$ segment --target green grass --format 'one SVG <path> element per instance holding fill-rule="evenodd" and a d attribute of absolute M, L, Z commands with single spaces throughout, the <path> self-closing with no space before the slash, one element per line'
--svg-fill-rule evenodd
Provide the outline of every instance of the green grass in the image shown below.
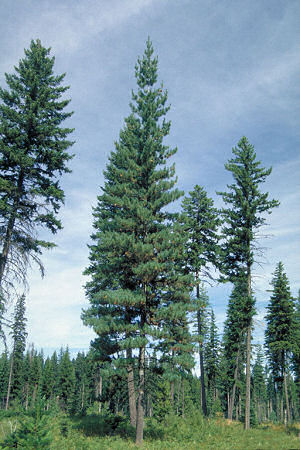
<path fill-rule="evenodd" d="M 300 424 L 287 427 L 272 424 L 264 425 L 245 431 L 242 424 L 234 422 L 230 423 L 223 418 L 211 419 L 204 419 L 198 412 L 185 418 L 170 416 L 160 423 L 153 419 L 146 419 L 145 438 L 142 449 L 157 450 L 171 449 L 198 450 L 206 449 L 239 450 L 255 450 L 259 449 L 281 450 L 300 449 Z M 104 416 L 92 415 L 80 418 L 68 418 L 62 415 L 55 417 L 49 417 L 49 427 L 51 427 L 53 439 L 50 450 L 81 450 L 114 449 L 119 450 L 135 448 L 134 439 L 134 431 L 125 418 L 108 415 Z M 0 438 L 1 442 L 9 433 L 16 421 L 15 417 L 5 417 L 0 422 Z"/>

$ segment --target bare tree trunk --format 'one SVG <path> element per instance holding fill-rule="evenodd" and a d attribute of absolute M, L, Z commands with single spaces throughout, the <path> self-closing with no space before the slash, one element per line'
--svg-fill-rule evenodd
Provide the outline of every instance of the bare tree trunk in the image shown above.
<path fill-rule="evenodd" d="M 32 405 L 33 407 L 35 402 L 37 390 L 38 386 L 36 383 L 33 390 L 32 399 Z"/>
<path fill-rule="evenodd" d="M 134 382 L 134 373 L 132 364 L 130 363 L 127 367 L 127 378 L 128 392 L 129 406 L 130 418 L 130 422 L 132 426 L 136 427 L 137 418 L 136 403 L 135 387 Z M 127 359 L 131 360 L 132 358 L 132 352 L 131 348 L 126 350 L 126 355 Z"/>
<path fill-rule="evenodd" d="M 201 392 L 202 408 L 204 416 L 208 415 L 207 414 L 206 392 L 205 389 L 204 369 L 203 352 L 203 343 L 199 341 L 199 357 L 200 365 L 201 387 Z M 197 315 L 197 320 L 198 332 L 199 338 L 203 333 L 201 315 L 200 311 L 198 308 Z M 196 273 L 197 286 L 196 287 L 196 294 L 198 301 L 200 297 L 199 281 L 198 274 L 198 273 Z"/>
<path fill-rule="evenodd" d="M 251 319 L 247 329 L 246 353 L 246 387 L 245 410 L 245 422 L 244 427 L 246 430 L 250 429 L 250 404 L 251 398 L 250 399 L 251 390 L 250 392 L 251 386 L 251 369 L 250 365 L 251 359 L 251 335 L 252 321 Z M 251 291 L 251 267 L 249 262 L 247 268 L 248 299 L 250 300 L 252 292 Z"/>
<path fill-rule="evenodd" d="M 99 393 L 99 406 L 98 410 L 100 414 L 102 407 L 102 398 L 101 400 L 102 395 L 103 383 L 103 378 L 101 374 L 100 376 L 100 368 L 99 371 L 99 383 L 98 387 Z"/>
<path fill-rule="evenodd" d="M 182 379 L 182 414 L 183 418 L 185 414 L 185 398 L 184 383 L 184 379 Z"/>
<path fill-rule="evenodd" d="M 9 377 L 7 393 L 6 401 L 6 405 L 5 409 L 8 410 L 9 401 L 11 388 L 12 375 L 13 371 L 14 357 L 14 353 L 12 353 L 11 357 L 11 361 L 10 368 Z"/>
<path fill-rule="evenodd" d="M 173 409 L 174 403 L 174 381 L 171 381 L 170 384 L 170 399 L 172 407 Z"/>
<path fill-rule="evenodd" d="M 143 441 L 144 416 L 144 409 L 143 405 L 144 395 L 145 373 L 145 367 L 144 369 L 145 361 L 145 346 L 139 348 L 139 376 L 138 399 L 137 411 L 136 430 L 136 444 L 141 445 Z"/>
<path fill-rule="evenodd" d="M 281 422 L 285 421 L 284 420 L 284 412 L 283 399 L 283 395 L 281 395 L 280 404 L 280 412 Z"/>
<path fill-rule="evenodd" d="M 25 408 L 26 412 L 28 410 L 29 394 L 29 384 L 30 383 L 26 382 L 26 391 L 25 404 Z"/>
<path fill-rule="evenodd" d="M 288 392 L 287 381 L 286 371 L 284 369 L 284 382 L 285 400 L 286 405 L 287 419 L 288 423 L 292 422 L 291 421 L 290 409 L 289 404 Z"/>
<path fill-rule="evenodd" d="M 3 243 L 2 251 L 0 255 L 0 287 L 1 287 L 6 266 L 8 258 L 8 254 L 10 249 L 12 238 L 13 231 L 15 224 L 17 211 L 19 204 L 24 179 L 24 175 L 23 170 L 21 170 L 18 177 L 17 189 L 17 193 L 14 199 L 12 210 L 9 218 L 4 238 Z"/>
<path fill-rule="evenodd" d="M 180 400 L 181 384 L 181 378 L 180 378 L 177 384 L 177 405 L 176 412 L 178 416 L 179 410 Z"/>
<path fill-rule="evenodd" d="M 247 332 L 246 356 L 246 389 L 245 410 L 245 422 L 244 427 L 246 430 L 250 429 L 250 393 L 251 371 L 250 367 L 251 349 L 251 323 L 248 327 Z"/>
<path fill-rule="evenodd" d="M 228 419 L 232 421 L 233 415 L 234 403 L 235 399 L 237 382 L 238 378 L 238 369 L 239 363 L 240 349 L 239 347 L 236 358 L 236 362 L 234 376 L 234 382 L 231 397 L 229 394 L 228 411 Z"/>

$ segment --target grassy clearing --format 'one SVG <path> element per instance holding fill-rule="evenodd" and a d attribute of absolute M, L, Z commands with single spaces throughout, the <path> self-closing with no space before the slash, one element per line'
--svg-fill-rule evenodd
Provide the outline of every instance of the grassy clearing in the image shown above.
<path fill-rule="evenodd" d="M 146 421 L 144 449 L 155 450 L 174 449 L 197 450 L 201 449 L 244 450 L 268 449 L 277 450 L 300 449 L 300 424 L 287 427 L 280 425 L 266 424 L 244 432 L 242 423 L 230 422 L 222 418 L 212 419 L 204 419 L 198 412 L 186 418 L 170 416 L 160 423 L 153 419 Z M 48 425 L 51 430 L 53 440 L 50 449 L 55 450 L 87 450 L 114 449 L 119 450 L 135 448 L 134 439 L 134 431 L 125 418 L 110 416 L 99 416 L 93 415 L 80 418 L 70 418 L 60 415 L 56 417 L 49 417 Z M 13 418 L 3 418 L 0 423 L 0 436 L 1 442 L 15 426 L 17 419 Z"/>

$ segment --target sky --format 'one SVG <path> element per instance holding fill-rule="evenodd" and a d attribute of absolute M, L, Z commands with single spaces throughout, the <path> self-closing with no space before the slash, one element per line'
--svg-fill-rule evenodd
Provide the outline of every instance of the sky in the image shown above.
<path fill-rule="evenodd" d="M 48 353 L 67 345 L 72 351 L 87 349 L 95 334 L 81 323 L 80 312 L 89 305 L 82 288 L 88 279 L 82 274 L 88 263 L 88 245 L 92 228 L 92 208 L 103 184 L 103 171 L 130 110 L 131 91 L 135 88 L 134 67 L 138 56 L 142 56 L 149 35 L 159 59 L 159 79 L 168 91 L 171 108 L 168 114 L 172 124 L 167 143 L 179 149 L 174 158 L 179 187 L 187 193 L 199 183 L 220 207 L 222 202 L 215 192 L 226 190 L 226 185 L 232 181 L 231 174 L 224 169 L 233 148 L 244 134 L 255 147 L 258 158 L 265 167 L 273 167 L 272 173 L 262 188 L 281 203 L 268 218 L 268 225 L 261 233 L 270 237 L 259 240 L 265 255 L 254 268 L 254 283 L 257 306 L 255 339 L 261 342 L 265 325 L 264 316 L 269 297 L 270 282 L 277 263 L 282 260 L 294 295 L 300 289 L 299 270 L 300 207 L 299 99 L 300 43 L 299 28 L 300 2 L 296 0 L 229 0 L 223 2 L 213 0 L 0 0 L 0 86 L 5 87 L 4 72 L 12 73 L 32 39 L 39 39 L 55 58 L 55 74 L 66 73 L 65 81 L 70 87 L 68 94 L 74 114 L 66 125 L 74 127 L 72 151 L 75 155 L 71 163 L 72 174 L 64 175 L 61 181 L 66 197 L 65 204 L 60 213 L 64 228 L 53 238 L 58 246 L 42 257 L 47 272 L 42 280 L 35 266 L 29 273 L 30 290 L 27 295 L 28 341 Z M 220 329 L 225 318 L 230 286 L 216 285 L 207 289 Z M 52 238 L 45 232 L 42 237 Z"/>

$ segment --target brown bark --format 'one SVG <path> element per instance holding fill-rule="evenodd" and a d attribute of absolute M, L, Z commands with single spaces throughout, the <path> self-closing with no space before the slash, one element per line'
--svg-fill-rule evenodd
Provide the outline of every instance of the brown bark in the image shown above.
<path fill-rule="evenodd" d="M 102 395 L 103 383 L 103 379 L 101 375 L 100 374 L 100 368 L 99 371 L 99 382 L 98 386 L 99 398 L 99 406 L 98 410 L 100 414 L 102 407 L 102 398 L 101 400 Z"/>
<path fill-rule="evenodd" d="M 185 414 L 185 398 L 184 383 L 184 379 L 182 379 L 182 414 L 183 418 Z"/>
<path fill-rule="evenodd" d="M 136 427 L 137 417 L 136 402 L 136 398 L 134 380 L 134 373 L 132 364 L 130 363 L 127 367 L 127 378 L 128 392 L 129 406 L 130 418 L 130 422 L 132 426 Z M 132 350 L 127 348 L 126 353 L 127 359 L 131 360 L 132 358 Z"/>
<path fill-rule="evenodd" d="M 145 348 L 144 346 L 139 349 L 139 379 L 138 396 L 137 409 L 136 432 L 136 444 L 141 445 L 143 441 L 144 416 L 144 409 L 143 405 L 144 395 L 145 373 L 144 364 L 145 366 Z"/>
<path fill-rule="evenodd" d="M 199 358 L 200 366 L 201 388 L 201 392 L 202 410 L 205 417 L 207 414 L 206 391 L 205 388 L 204 372 L 203 349 L 203 343 L 199 341 Z M 200 311 L 198 308 L 197 315 L 197 320 L 198 334 L 199 338 L 201 336 L 203 332 L 201 318 Z M 199 282 L 198 273 L 196 273 L 197 284 L 196 289 L 196 294 L 198 301 L 200 297 Z"/>
<path fill-rule="evenodd" d="M 13 206 L 8 222 L 3 243 L 2 251 L 0 255 L 0 288 L 2 285 L 3 277 L 5 272 L 6 264 L 7 266 L 8 254 L 10 249 L 13 231 L 15 225 L 17 210 L 19 206 L 20 198 L 22 193 L 22 189 L 24 178 L 24 174 L 22 169 L 19 174 L 17 186 L 17 190 L 16 195 L 14 199 Z"/>
<path fill-rule="evenodd" d="M 174 381 L 171 381 L 170 384 L 170 399 L 172 407 L 174 406 Z"/>
<path fill-rule="evenodd" d="M 239 363 L 240 349 L 239 347 L 236 357 L 236 362 L 234 376 L 234 382 L 231 397 L 229 394 L 228 409 L 228 419 L 232 421 L 233 415 L 234 403 L 235 399 L 237 382 L 238 378 L 238 369 Z"/>
<path fill-rule="evenodd" d="M 251 377 L 251 369 L 250 365 L 251 355 L 251 335 L 252 321 L 251 319 L 247 329 L 246 353 L 246 387 L 245 410 L 245 422 L 244 427 L 246 430 L 250 429 L 250 404 L 251 398 L 250 400 Z M 247 270 L 248 292 L 248 297 L 250 300 L 251 294 L 251 268 L 250 263 L 248 263 Z M 250 249 L 250 243 L 249 246 Z"/>
<path fill-rule="evenodd" d="M 245 422 L 244 427 L 246 430 L 250 429 L 250 389 L 251 373 L 250 368 L 251 346 L 251 324 L 250 324 L 247 329 L 247 334 L 246 355 L 246 389 L 245 410 Z"/>
<path fill-rule="evenodd" d="M 285 400 L 286 406 L 287 418 L 287 422 L 290 423 L 291 421 L 290 409 L 289 404 L 288 392 L 287 381 L 286 371 L 284 369 L 284 382 Z"/>
<path fill-rule="evenodd" d="M 8 410 L 9 401 L 11 388 L 12 375 L 13 371 L 14 355 L 14 353 L 12 353 L 11 360 L 9 376 L 8 386 L 7 393 L 6 401 L 6 405 L 5 409 Z"/>

